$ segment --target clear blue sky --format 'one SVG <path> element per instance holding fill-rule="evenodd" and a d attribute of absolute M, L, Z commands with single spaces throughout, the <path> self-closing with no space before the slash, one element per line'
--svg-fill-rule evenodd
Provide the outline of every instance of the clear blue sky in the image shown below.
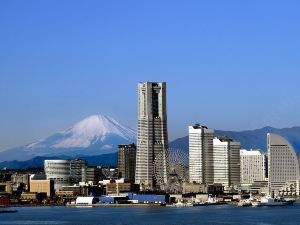
<path fill-rule="evenodd" d="M 168 90 L 168 116 L 170 139 L 187 135 L 187 125 L 199 122 L 216 129 L 241 130 L 258 128 L 268 125 L 276 127 L 287 127 L 300 125 L 300 1 L 253 0 L 249 1 L 197 1 L 140 1 L 94 1 L 56 0 L 32 1 L 2 0 L 0 7 L 0 150 L 32 142 L 66 128 L 85 117 L 97 113 L 109 115 L 134 128 L 136 124 L 137 110 L 137 81 L 166 81 Z"/>

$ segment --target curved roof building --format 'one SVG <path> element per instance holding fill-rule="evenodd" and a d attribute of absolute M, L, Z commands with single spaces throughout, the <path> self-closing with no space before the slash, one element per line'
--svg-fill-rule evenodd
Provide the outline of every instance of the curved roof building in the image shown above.
<path fill-rule="evenodd" d="M 295 194 L 299 195 L 299 185 L 300 175 L 299 162 L 295 151 L 291 144 L 284 138 L 276 134 L 269 133 L 267 136 L 268 140 L 268 149 L 269 171 L 269 187 L 270 193 L 274 192 L 276 194 L 288 194 L 295 195 Z"/>

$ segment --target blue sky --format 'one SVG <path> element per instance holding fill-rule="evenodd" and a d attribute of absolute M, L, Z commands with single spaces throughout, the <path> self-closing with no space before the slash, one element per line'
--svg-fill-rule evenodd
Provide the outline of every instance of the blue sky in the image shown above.
<path fill-rule="evenodd" d="M 22 1 L 0 1 L 0 150 L 32 142 L 66 128 L 87 116 L 99 113 L 109 115 L 134 128 L 136 124 L 137 110 L 137 82 L 142 81 L 166 81 L 168 90 L 168 118 L 170 139 L 187 135 L 187 125 L 199 122 L 216 129 L 239 130 L 259 128 L 264 126 L 285 127 L 299 125 L 300 105 L 300 28 L 299 1 L 213 1 L 77 1 L 73 0 L 49 1 L 28 0 Z"/>

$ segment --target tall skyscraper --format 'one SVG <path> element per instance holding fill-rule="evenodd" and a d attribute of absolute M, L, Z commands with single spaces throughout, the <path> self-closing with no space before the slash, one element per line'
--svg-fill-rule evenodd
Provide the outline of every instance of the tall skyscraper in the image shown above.
<path fill-rule="evenodd" d="M 134 144 L 131 144 L 127 145 L 119 145 L 118 148 L 118 165 L 119 173 L 121 178 L 124 178 L 131 183 L 133 183 L 135 182 L 135 178 L 136 158 L 136 145 Z"/>
<path fill-rule="evenodd" d="M 297 156 L 295 151 L 291 144 L 284 138 L 276 134 L 269 134 L 267 135 L 268 139 L 268 156 L 269 164 L 268 162 L 269 170 L 269 187 L 270 193 L 283 194 L 287 192 L 292 193 L 299 195 L 299 185 L 300 177 L 299 164 Z"/>
<path fill-rule="evenodd" d="M 214 184 L 213 156 L 213 142 L 214 130 L 198 124 L 193 126 L 189 126 L 189 172 L 190 182 L 205 184 Z"/>
<path fill-rule="evenodd" d="M 156 156 L 160 155 L 167 156 L 168 144 L 167 119 L 166 100 L 166 82 L 159 83 L 147 82 L 138 84 L 138 129 L 137 146 L 136 169 L 135 183 L 140 184 L 142 189 L 153 189 L 158 188 L 155 181 L 153 171 L 153 164 Z M 167 176 L 166 159 L 163 157 L 165 159 L 161 160 L 163 171 L 165 183 L 167 183 Z"/>
<path fill-rule="evenodd" d="M 214 178 L 214 183 L 221 184 L 225 187 L 225 189 L 235 186 L 240 184 L 240 143 L 235 141 L 228 137 L 217 137 L 213 139 L 213 146 Z"/>
<path fill-rule="evenodd" d="M 250 185 L 254 183 L 256 181 L 266 181 L 268 168 L 267 167 L 267 158 L 266 154 L 259 150 L 252 150 L 248 151 L 243 149 L 244 150 L 240 150 L 241 170 L 241 184 L 244 185 Z"/>

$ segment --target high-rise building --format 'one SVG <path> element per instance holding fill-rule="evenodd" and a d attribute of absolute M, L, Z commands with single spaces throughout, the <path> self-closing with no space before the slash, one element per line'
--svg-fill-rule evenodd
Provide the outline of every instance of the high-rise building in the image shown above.
<path fill-rule="evenodd" d="M 85 182 L 86 180 L 86 174 L 87 162 L 84 160 L 79 159 L 75 159 L 70 161 L 70 183 L 73 184 L 77 184 L 80 182 Z"/>
<path fill-rule="evenodd" d="M 299 195 L 299 185 L 300 177 L 299 164 L 297 156 L 295 151 L 291 144 L 285 139 L 277 134 L 272 134 L 270 133 L 267 135 L 268 139 L 268 156 L 269 164 L 268 162 L 269 170 L 269 187 L 270 193 L 281 194 L 289 194 L 293 195 L 294 194 Z"/>
<path fill-rule="evenodd" d="M 131 183 L 133 183 L 135 182 L 135 178 L 136 158 L 136 145 L 134 144 L 131 144 L 127 145 L 119 145 L 118 148 L 118 164 L 119 174 L 121 178 L 123 178 Z"/>
<path fill-rule="evenodd" d="M 228 137 L 217 137 L 213 139 L 213 161 L 214 169 L 213 167 L 214 173 L 214 183 L 218 184 L 222 184 L 225 188 L 225 189 L 229 187 L 233 187 L 240 184 L 240 143 L 235 141 Z"/>
<path fill-rule="evenodd" d="M 267 177 L 267 158 L 266 154 L 259 150 L 252 150 L 248 151 L 244 149 L 240 150 L 240 160 L 241 167 L 240 165 L 241 171 L 241 184 L 244 185 L 250 185 L 254 183 L 255 182 L 262 181 L 266 181 Z"/>
<path fill-rule="evenodd" d="M 50 180 L 54 180 L 54 187 L 57 192 L 62 186 L 68 186 L 70 182 L 70 161 L 68 160 L 45 160 L 44 163 L 44 169 L 46 176 L 47 179 Z"/>
<path fill-rule="evenodd" d="M 167 182 L 167 177 L 166 158 L 168 147 L 167 117 L 166 102 L 166 82 L 159 83 L 147 82 L 138 84 L 138 130 L 137 145 L 136 168 L 135 184 L 140 184 L 142 189 L 152 189 L 159 188 L 155 181 L 153 171 L 153 164 L 157 156 L 162 157 L 161 163 L 164 164 L 159 168 L 162 168 L 163 179 L 166 184 Z"/>
<path fill-rule="evenodd" d="M 193 182 L 203 184 L 214 184 L 213 156 L 213 142 L 214 130 L 198 124 L 193 126 L 189 126 L 189 174 L 190 182 Z"/>
<path fill-rule="evenodd" d="M 44 163 L 44 168 L 47 180 L 54 180 L 54 187 L 57 192 L 60 189 L 64 186 L 73 185 L 73 184 L 77 184 L 80 182 L 85 182 L 86 180 L 86 172 L 87 162 L 84 160 L 76 159 L 78 160 L 45 160 Z"/>

